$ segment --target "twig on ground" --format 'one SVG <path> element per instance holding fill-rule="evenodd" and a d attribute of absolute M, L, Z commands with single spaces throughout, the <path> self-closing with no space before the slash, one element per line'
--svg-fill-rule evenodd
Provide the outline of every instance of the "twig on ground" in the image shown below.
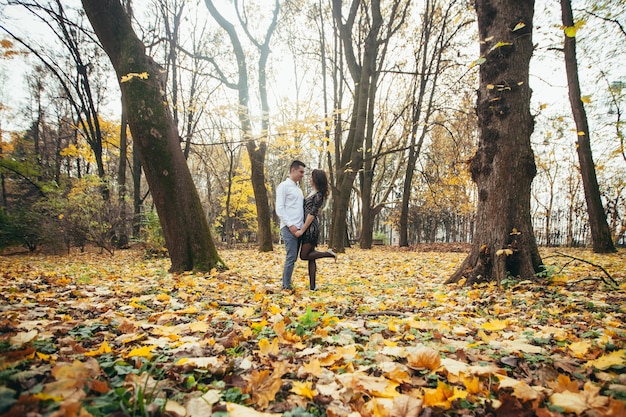
<path fill-rule="evenodd" d="M 610 282 L 606 282 L 608 281 L 602 277 L 598 278 L 608 285 L 618 287 L 619 285 L 616 280 L 612 277 L 606 269 L 600 265 L 594 263 L 590 261 L 560 252 L 555 252 L 557 255 L 588 264 L 601 270 L 606 276 Z M 573 261 L 569 261 L 571 262 L 566 263 L 563 267 L 559 272 L 559 273 L 568 265 Z M 584 279 L 587 280 L 589 279 Z M 580 280 L 583 281 L 585 280 Z"/>

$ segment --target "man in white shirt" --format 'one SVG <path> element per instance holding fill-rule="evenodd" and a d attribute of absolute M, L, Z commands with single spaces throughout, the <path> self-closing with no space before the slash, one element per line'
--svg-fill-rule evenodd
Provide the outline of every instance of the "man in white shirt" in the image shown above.
<path fill-rule="evenodd" d="M 280 231 L 282 239 L 285 243 L 286 255 L 282 278 L 282 290 L 292 290 L 292 276 L 299 249 L 299 239 L 294 234 L 302 227 L 304 220 L 304 210 L 303 206 L 304 198 L 302 190 L 299 188 L 298 183 L 304 176 L 306 166 L 302 161 L 294 160 L 290 167 L 289 177 L 278 186 L 276 192 L 276 213 L 280 219 Z"/>

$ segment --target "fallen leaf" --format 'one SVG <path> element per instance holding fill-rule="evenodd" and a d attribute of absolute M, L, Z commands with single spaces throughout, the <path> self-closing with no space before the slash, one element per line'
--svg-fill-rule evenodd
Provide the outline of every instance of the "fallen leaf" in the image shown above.
<path fill-rule="evenodd" d="M 267 339 L 263 338 L 258 341 L 259 349 L 260 349 L 259 354 L 264 357 L 271 355 L 277 356 L 279 352 L 278 338 L 274 338 L 271 344 Z"/>
<path fill-rule="evenodd" d="M 300 381 L 294 381 L 291 391 L 296 394 L 304 397 L 310 400 L 312 400 L 315 395 L 316 397 L 317 393 L 312 387 L 312 383 L 309 381 L 302 382 Z"/>
<path fill-rule="evenodd" d="M 12 347 L 17 348 L 21 347 L 21 346 L 30 342 L 38 336 L 38 331 L 34 329 L 27 332 L 20 332 L 10 338 L 9 341 Z"/>
<path fill-rule="evenodd" d="M 425 369 L 434 370 L 438 368 L 441 364 L 441 358 L 439 352 L 436 350 L 425 346 L 421 346 L 408 352 L 407 357 L 407 366 L 413 369 Z"/>
<path fill-rule="evenodd" d="M 252 408 L 243 406 L 235 403 L 227 403 L 228 416 L 231 417 L 280 417 L 282 414 L 269 413 L 265 413 L 256 411 Z"/>
<path fill-rule="evenodd" d="M 600 370 L 605 370 L 614 366 L 622 366 L 626 364 L 626 350 L 621 349 L 602 356 L 594 360 L 588 361 L 585 365 L 585 367 L 593 367 Z"/>

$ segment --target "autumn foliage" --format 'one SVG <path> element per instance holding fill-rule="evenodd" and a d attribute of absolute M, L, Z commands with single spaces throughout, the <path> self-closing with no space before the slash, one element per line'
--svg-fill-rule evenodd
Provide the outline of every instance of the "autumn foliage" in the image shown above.
<path fill-rule="evenodd" d="M 588 264 L 543 254 L 549 274 L 536 282 L 507 280 L 498 289 L 493 284 L 470 287 L 441 285 L 465 254 L 459 253 L 351 249 L 337 261 L 320 264 L 320 291 L 307 290 L 306 265 L 298 262 L 294 276 L 296 289 L 294 294 L 280 292 L 280 274 L 284 254 L 230 249 L 222 252 L 231 269 L 225 272 L 169 274 L 166 260 L 146 260 L 138 250 L 118 251 L 114 256 L 102 255 L 94 250 L 65 257 L 25 254 L 0 257 L 0 416 L 46 415 L 55 417 L 145 415 L 194 416 L 433 416 L 626 416 L 625 342 L 626 260 L 623 253 L 598 256 L 582 250 L 567 252 L 603 265 L 619 286 L 600 278 L 601 272 Z"/>

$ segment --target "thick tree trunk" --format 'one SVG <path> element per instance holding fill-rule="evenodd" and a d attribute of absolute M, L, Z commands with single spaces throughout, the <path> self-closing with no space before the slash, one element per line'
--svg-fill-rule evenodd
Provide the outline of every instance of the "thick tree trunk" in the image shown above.
<path fill-rule="evenodd" d="M 465 277 L 468 285 L 477 282 L 495 280 L 499 282 L 509 275 L 531 280 L 541 269 L 542 262 L 537 247 L 531 222 L 530 207 L 531 186 L 536 170 L 530 139 L 535 124 L 530 112 L 529 64 L 533 49 L 532 38 L 534 0 L 476 0 L 476 8 L 481 46 L 481 56 L 485 59 L 480 68 L 480 80 L 477 101 L 477 113 L 480 132 L 479 146 L 470 164 L 471 175 L 478 188 L 477 222 L 471 251 L 456 273 L 448 279 L 447 283 L 457 282 Z"/>
<path fill-rule="evenodd" d="M 577 151 L 588 214 L 594 252 L 601 253 L 610 253 L 616 251 L 612 238 L 605 211 L 602 204 L 600 192 L 595 170 L 590 142 L 590 133 L 586 114 L 581 97 L 576 54 L 576 41 L 575 36 L 566 36 L 564 42 L 564 51 L 569 97 L 577 132 Z M 574 26 L 571 4 L 571 0 L 561 0 L 562 16 L 563 24 L 566 28 Z"/>
<path fill-rule="evenodd" d="M 127 106 L 129 124 L 133 137 L 135 148 L 139 155 L 159 216 L 171 262 L 171 271 L 195 270 L 208 271 L 215 267 L 225 267 L 217 253 L 199 197 L 179 144 L 179 136 L 163 94 L 165 88 L 159 66 L 145 54 L 145 48 L 132 29 L 131 23 L 119 0 L 82 0 L 84 10 L 106 52 L 110 58 L 119 80 L 123 99 Z"/>
<path fill-rule="evenodd" d="M 347 229 L 347 215 L 352 188 L 357 174 L 363 167 L 364 157 L 364 139 L 366 135 L 369 102 L 375 98 L 370 96 L 371 91 L 370 86 L 374 78 L 379 41 L 378 36 L 383 23 L 379 0 L 372 1 L 370 6 L 371 12 L 371 24 L 365 40 L 362 59 L 357 60 L 352 42 L 352 31 L 360 0 L 353 0 L 347 21 L 344 25 L 342 17 L 342 5 L 340 0 L 333 0 L 333 13 L 336 23 L 339 28 L 341 40 L 346 52 L 346 58 L 355 86 L 355 94 L 350 129 L 339 164 L 336 168 L 336 184 L 332 216 L 331 245 L 339 252 L 345 252 Z"/>

